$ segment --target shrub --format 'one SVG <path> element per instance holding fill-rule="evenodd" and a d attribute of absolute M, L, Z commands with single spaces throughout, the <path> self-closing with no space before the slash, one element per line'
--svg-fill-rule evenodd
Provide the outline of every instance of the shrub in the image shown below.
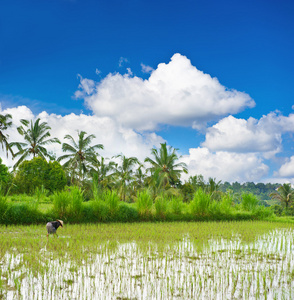
<path fill-rule="evenodd" d="M 69 189 L 69 212 L 71 217 L 73 217 L 75 222 L 80 221 L 82 214 L 83 206 L 82 208 L 84 198 L 83 197 L 83 191 L 77 186 L 71 186 Z"/>
<path fill-rule="evenodd" d="M 241 206 L 243 210 L 247 211 L 251 211 L 255 210 L 258 205 L 259 201 L 255 195 L 251 193 L 243 193 L 242 195 Z"/>
<path fill-rule="evenodd" d="M 158 217 L 162 219 L 165 219 L 167 211 L 167 202 L 166 198 L 162 195 L 160 196 L 158 196 L 155 201 L 155 205 L 156 217 Z"/>
<path fill-rule="evenodd" d="M 70 196 L 68 192 L 69 191 L 62 190 L 64 191 L 59 191 L 54 193 L 53 198 L 53 211 L 60 217 L 58 218 L 63 218 L 67 216 L 68 207 L 70 203 Z"/>
<path fill-rule="evenodd" d="M 36 188 L 41 188 L 42 186 L 51 192 L 61 190 L 65 187 L 66 183 L 66 178 L 65 173 L 61 166 L 58 162 L 48 162 L 44 159 L 40 157 L 36 157 L 31 160 L 22 162 L 19 166 L 18 170 L 14 179 L 15 188 L 18 193 L 22 193 L 33 194 Z"/>
<path fill-rule="evenodd" d="M 205 193 L 200 187 L 194 194 L 193 200 L 190 203 L 190 208 L 192 215 L 203 216 L 208 215 L 209 211 L 209 207 L 211 200 L 210 195 Z"/>
<path fill-rule="evenodd" d="M 129 205 L 125 204 L 126 203 L 121 203 L 119 206 L 117 217 L 117 221 L 122 222 L 133 222 L 138 221 L 139 217 L 137 210 Z"/>
<path fill-rule="evenodd" d="M 137 193 L 137 201 L 136 199 L 138 214 L 144 219 L 149 219 L 151 216 L 151 211 L 153 203 L 152 199 L 148 191 L 146 190 L 144 190 Z"/>
<path fill-rule="evenodd" d="M 113 218 L 117 215 L 120 199 L 116 191 L 106 191 L 103 196 L 105 202 L 108 208 L 110 215 L 111 218 Z"/>
<path fill-rule="evenodd" d="M 100 200 L 94 200 L 96 201 L 92 201 L 90 206 L 92 209 L 92 211 L 94 218 L 95 221 L 104 222 L 108 220 L 109 220 L 109 208 L 105 202 Z"/>
<path fill-rule="evenodd" d="M 181 197 L 172 197 L 170 201 L 171 212 L 174 214 L 178 215 L 182 214 L 183 208 L 184 203 L 183 202 Z"/>

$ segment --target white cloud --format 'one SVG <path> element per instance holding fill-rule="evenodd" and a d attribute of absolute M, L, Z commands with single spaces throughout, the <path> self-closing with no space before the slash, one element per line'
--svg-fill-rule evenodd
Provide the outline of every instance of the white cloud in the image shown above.
<path fill-rule="evenodd" d="M 235 118 L 232 116 L 228 116 L 220 121 L 212 127 L 207 129 L 206 138 L 202 145 L 214 151 L 226 151 L 247 153 L 248 152 L 260 152 L 279 151 L 281 146 L 281 131 L 276 132 L 269 126 L 264 126 L 263 122 L 252 118 L 247 119 L 249 120 Z"/>
<path fill-rule="evenodd" d="M 290 156 L 292 157 L 286 161 L 280 168 L 276 175 L 281 176 L 279 177 L 284 177 L 289 178 L 293 177 L 292 179 L 294 179 L 294 160 L 294 156 Z"/>
<path fill-rule="evenodd" d="M 47 122 L 51 129 L 51 137 L 58 137 L 63 143 L 65 134 L 71 134 L 75 140 L 77 137 L 77 130 L 84 131 L 88 134 L 94 134 L 96 137 L 92 144 L 104 144 L 104 150 L 99 150 L 99 152 L 102 156 L 110 158 L 115 155 L 122 153 L 127 156 L 136 156 L 139 160 L 143 161 L 145 157 L 150 155 L 150 151 L 153 145 L 159 146 L 164 140 L 159 136 L 153 133 L 140 134 L 131 129 L 127 129 L 123 128 L 113 120 L 107 117 L 88 116 L 83 114 L 77 115 L 72 113 L 64 116 L 43 112 L 38 115 L 34 116 L 30 109 L 24 106 L 1 111 L 1 114 L 11 113 L 13 117 L 13 122 L 15 125 L 6 132 L 9 134 L 9 141 L 22 141 L 22 138 L 16 130 L 16 126 L 20 125 L 19 120 L 23 118 L 27 120 L 40 118 L 42 122 Z M 61 145 L 57 144 L 48 145 L 47 149 L 55 153 L 58 157 L 62 155 Z M 14 164 L 9 156 L 9 159 L 1 155 L 4 164 L 11 166 Z"/>
<path fill-rule="evenodd" d="M 185 155 L 181 160 L 185 162 L 188 166 L 189 172 L 189 177 L 198 174 L 202 174 L 206 180 L 210 177 L 215 178 L 219 180 L 231 182 L 258 182 L 262 177 L 266 176 L 269 170 L 269 167 L 263 163 L 261 158 L 257 154 L 251 153 L 244 154 L 219 151 L 214 153 L 205 148 L 197 147 L 199 148 L 193 148 L 189 150 L 189 155 Z"/>
<path fill-rule="evenodd" d="M 248 120 L 242 119 L 238 119 L 232 116 L 226 117 L 210 128 L 207 129 L 205 141 L 201 145 L 213 151 L 226 151 L 243 153 L 256 152 L 262 152 L 265 158 L 270 158 L 282 150 L 282 134 L 288 132 L 294 132 L 294 114 L 290 114 L 288 117 L 282 115 L 278 112 L 272 112 L 264 116 L 259 120 L 250 117 Z"/>
<path fill-rule="evenodd" d="M 148 80 L 144 80 L 138 77 L 132 77 L 128 74 L 122 75 L 118 73 L 110 74 L 98 83 L 93 86 L 93 81 L 86 82 L 83 78 L 76 95 L 79 97 L 83 96 L 88 107 L 99 117 L 110 117 L 124 127 L 142 131 L 145 130 L 154 130 L 161 124 L 165 124 L 187 126 L 192 126 L 197 129 L 205 126 L 207 121 L 216 120 L 226 115 L 236 113 L 247 107 L 253 107 L 255 104 L 248 94 L 234 90 L 229 90 L 220 84 L 218 80 L 192 66 L 190 61 L 186 57 L 176 53 L 168 64 L 163 63 L 158 65 L 157 69 L 153 71 Z"/>
<path fill-rule="evenodd" d="M 155 70 L 151 67 L 142 63 L 141 64 L 141 69 L 143 73 L 153 73 L 151 72 Z"/>

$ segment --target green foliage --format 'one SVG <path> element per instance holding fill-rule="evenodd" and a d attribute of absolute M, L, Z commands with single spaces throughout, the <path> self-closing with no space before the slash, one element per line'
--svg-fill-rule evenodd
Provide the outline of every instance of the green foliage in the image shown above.
<path fill-rule="evenodd" d="M 61 190 L 65 187 L 66 183 L 66 178 L 65 173 L 62 168 L 58 162 L 48 162 L 44 159 L 40 157 L 36 157 L 31 160 L 21 163 L 14 179 L 14 183 L 16 187 L 18 193 L 22 193 L 33 194 L 37 188 L 41 189 L 43 185 L 43 187 L 51 192 Z"/>
<path fill-rule="evenodd" d="M 203 188 L 199 188 L 195 193 L 193 199 L 190 203 L 190 208 L 192 215 L 204 216 L 209 214 L 209 207 L 211 199 L 210 195 L 206 193 L 201 189 Z"/>
<path fill-rule="evenodd" d="M 76 222 L 80 221 L 81 217 L 82 217 L 83 205 L 84 198 L 83 195 L 83 191 L 77 186 L 73 186 L 69 188 L 69 214 L 70 218 L 74 220 Z"/>
<path fill-rule="evenodd" d="M 139 220 L 139 216 L 137 210 L 129 205 L 128 205 L 124 203 L 120 203 L 118 210 L 117 217 L 117 221 L 122 222 L 134 222 Z"/>
<path fill-rule="evenodd" d="M 168 203 L 166 198 L 162 195 L 161 195 L 157 197 L 155 201 L 155 207 L 156 217 L 159 217 L 161 219 L 165 219 L 166 216 Z"/>
<path fill-rule="evenodd" d="M 104 196 L 104 200 L 109 210 L 110 215 L 111 217 L 115 217 L 117 214 L 119 206 L 119 202 L 120 200 L 118 195 L 116 191 L 112 190 L 114 191 L 107 191 Z"/>
<path fill-rule="evenodd" d="M 242 194 L 241 207 L 246 211 L 251 211 L 255 210 L 259 203 L 259 201 L 256 196 L 251 193 L 246 194 L 244 193 Z"/>
<path fill-rule="evenodd" d="M 67 213 L 68 207 L 70 203 L 70 195 L 68 191 L 62 190 L 64 191 L 58 191 L 53 194 L 53 209 L 54 213 L 56 213 L 61 219 L 67 216 Z"/>
<path fill-rule="evenodd" d="M 94 219 L 94 221 L 99 222 L 106 222 L 108 219 L 109 221 L 109 209 L 107 205 L 104 201 L 99 200 L 95 200 L 90 203 L 90 208 L 91 208 Z"/>
<path fill-rule="evenodd" d="M 37 209 L 35 206 L 28 203 L 6 203 L 6 211 L 2 215 L 0 221 L 3 224 L 34 224 L 44 222 L 44 218 L 43 214 L 39 211 Z"/>
<path fill-rule="evenodd" d="M 180 215 L 182 214 L 184 204 L 182 198 L 178 196 L 179 197 L 172 197 L 170 201 L 170 205 L 171 211 L 173 214 Z"/>
<path fill-rule="evenodd" d="M 1 224 L 5 224 L 5 220 L 7 219 L 6 216 L 5 216 L 8 209 L 8 206 L 7 197 L 3 195 L 2 194 L 0 189 L 0 222 Z"/>
<path fill-rule="evenodd" d="M 137 193 L 137 199 L 136 201 L 138 213 L 141 218 L 145 219 L 149 219 L 151 216 L 151 211 L 153 203 L 152 199 L 148 191 L 146 190 L 142 190 Z"/>
<path fill-rule="evenodd" d="M 12 184 L 13 176 L 9 171 L 7 166 L 3 164 L 2 165 L 2 160 L 0 157 L 0 193 L 2 193 L 7 194 L 10 189 L 10 188 Z"/>

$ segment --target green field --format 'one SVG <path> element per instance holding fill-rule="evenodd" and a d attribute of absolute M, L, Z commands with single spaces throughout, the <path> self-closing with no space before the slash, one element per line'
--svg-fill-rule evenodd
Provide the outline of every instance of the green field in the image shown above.
<path fill-rule="evenodd" d="M 45 225 L 17 226 L 0 226 L 1 235 L 0 244 L 0 299 L 212 299 L 292 299 L 294 295 L 294 242 L 293 223 L 244 222 L 203 222 L 125 223 L 66 225 L 58 230 L 59 237 L 50 236 L 47 240 Z"/>

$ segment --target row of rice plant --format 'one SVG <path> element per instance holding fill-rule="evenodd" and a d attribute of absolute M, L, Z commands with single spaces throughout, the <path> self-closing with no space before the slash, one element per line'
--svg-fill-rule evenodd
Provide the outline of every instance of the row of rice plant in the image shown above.
<path fill-rule="evenodd" d="M 66 225 L 59 234 L 59 238 L 51 238 L 47 241 L 44 226 L 37 225 L 25 226 L 12 226 L 0 228 L 2 234 L 0 242 L 0 298 L 9 299 L 293 299 L 294 260 L 293 225 L 265 222 L 250 222 L 200 222 L 186 223 L 182 222 L 146 223 L 86 224 Z"/>

